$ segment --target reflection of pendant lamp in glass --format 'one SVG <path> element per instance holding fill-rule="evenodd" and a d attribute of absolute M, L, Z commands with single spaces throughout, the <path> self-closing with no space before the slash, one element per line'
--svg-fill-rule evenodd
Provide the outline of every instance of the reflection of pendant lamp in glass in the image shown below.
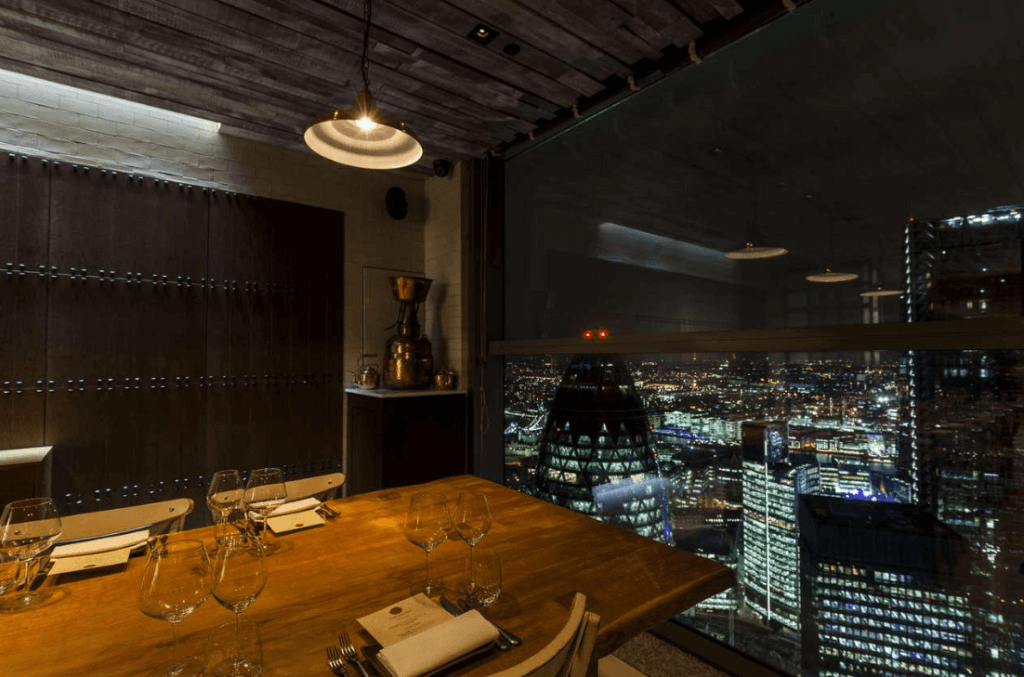
<path fill-rule="evenodd" d="M 355 105 L 351 108 L 335 110 L 316 119 L 305 131 L 304 140 L 308 147 L 321 156 L 338 163 L 368 169 L 390 169 L 408 166 L 418 161 L 423 155 L 422 147 L 416 137 L 404 122 L 396 121 L 380 112 L 376 102 L 370 91 L 368 50 L 371 21 L 371 0 L 365 0 L 364 11 L 366 21 L 362 54 L 363 90 L 356 95 Z"/>
<path fill-rule="evenodd" d="M 859 296 L 871 298 L 899 296 L 903 294 L 903 290 L 893 289 L 886 289 L 880 280 L 874 288 L 861 292 Z M 882 251 L 881 242 L 879 242 L 877 262 L 876 270 L 880 269 L 882 262 Z"/>
<path fill-rule="evenodd" d="M 753 201 L 753 216 L 748 239 L 741 247 L 725 252 L 725 256 L 731 259 L 742 260 L 773 258 L 787 254 L 788 250 L 782 247 L 767 245 L 754 245 L 758 241 L 756 181 L 752 189 Z"/>
<path fill-rule="evenodd" d="M 826 267 L 825 272 L 812 274 L 805 277 L 807 281 L 818 283 L 837 283 L 855 280 L 859 277 L 857 273 L 852 273 L 834 272 L 830 267 Z M 829 261 L 834 261 L 833 223 L 831 214 L 826 211 L 829 227 Z"/>

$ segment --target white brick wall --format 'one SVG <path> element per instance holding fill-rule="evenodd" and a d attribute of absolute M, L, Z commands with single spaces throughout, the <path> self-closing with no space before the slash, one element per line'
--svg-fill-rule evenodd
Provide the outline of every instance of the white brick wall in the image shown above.
<path fill-rule="evenodd" d="M 292 150 L 218 132 L 216 124 L 8 72 L 0 71 L 0 149 L 180 182 L 345 211 L 345 350 L 343 371 L 355 370 L 362 347 L 362 270 L 364 266 L 423 271 L 448 288 L 445 304 L 435 314 L 444 320 L 430 329 L 435 346 L 444 344 L 447 364 L 465 374 L 462 358 L 461 317 L 457 312 L 461 272 L 455 252 L 461 247 L 458 177 L 430 178 L 407 170 L 376 172 L 337 165 L 306 151 Z M 391 220 L 384 209 L 384 195 L 391 186 L 403 187 L 409 200 L 409 215 L 402 221 Z M 425 228 L 430 233 L 431 263 L 424 267 Z"/>

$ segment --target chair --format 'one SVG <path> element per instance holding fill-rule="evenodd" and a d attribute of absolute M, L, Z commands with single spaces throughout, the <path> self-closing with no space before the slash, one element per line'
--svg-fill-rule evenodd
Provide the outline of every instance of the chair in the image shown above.
<path fill-rule="evenodd" d="M 322 500 L 329 500 L 334 498 L 336 492 L 344 483 L 347 476 L 343 473 L 332 473 L 323 475 L 294 480 L 285 481 L 288 502 L 316 495 L 325 494 L 318 497 Z"/>
<path fill-rule="evenodd" d="M 563 628 L 549 644 L 529 658 L 516 665 L 494 674 L 490 677 L 585 677 L 591 669 L 591 656 L 596 638 L 599 624 L 599 615 L 585 611 L 586 598 L 584 594 L 577 592 L 571 606 L 568 620 Z"/>
<path fill-rule="evenodd" d="M 74 542 L 138 530 L 149 527 L 149 535 L 181 531 L 185 518 L 193 509 L 193 499 L 179 498 L 150 504 L 86 513 L 62 517 L 62 534 L 58 543 Z"/>

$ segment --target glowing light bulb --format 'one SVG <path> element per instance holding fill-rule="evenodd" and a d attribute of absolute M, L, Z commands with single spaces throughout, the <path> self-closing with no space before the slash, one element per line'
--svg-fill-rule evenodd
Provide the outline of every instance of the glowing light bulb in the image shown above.
<path fill-rule="evenodd" d="M 356 123 L 361 129 L 368 131 L 373 129 L 377 126 L 375 122 L 371 119 L 367 117 L 364 117 L 357 120 Z"/>

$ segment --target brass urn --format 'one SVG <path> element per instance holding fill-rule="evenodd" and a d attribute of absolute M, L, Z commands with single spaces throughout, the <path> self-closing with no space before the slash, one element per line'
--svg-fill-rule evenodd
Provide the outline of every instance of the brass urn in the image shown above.
<path fill-rule="evenodd" d="M 427 278 L 398 276 L 389 278 L 395 300 L 400 302 L 399 314 L 397 322 L 398 332 L 385 342 L 384 383 L 388 388 L 405 390 L 412 389 L 423 389 L 429 386 L 433 370 L 431 343 L 426 337 L 421 335 L 417 312 L 420 303 L 424 302 L 433 280 Z"/>

